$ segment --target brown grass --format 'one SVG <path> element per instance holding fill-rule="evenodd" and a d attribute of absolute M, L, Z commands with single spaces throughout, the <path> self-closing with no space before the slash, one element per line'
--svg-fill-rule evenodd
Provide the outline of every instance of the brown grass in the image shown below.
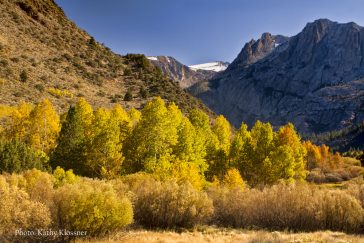
<path fill-rule="evenodd" d="M 80 239 L 76 242 L 88 242 L 92 243 L 99 242 L 101 243 L 108 242 L 139 243 L 152 243 L 156 242 L 161 243 L 181 243 L 186 242 L 201 243 L 205 242 L 218 243 L 232 242 L 247 243 L 280 243 L 287 242 L 298 243 L 319 242 L 323 243 L 340 242 L 340 243 L 349 242 L 355 243 L 364 242 L 364 237 L 355 235 L 349 235 L 339 232 L 323 231 L 311 233 L 299 233 L 258 231 L 235 230 L 225 229 L 220 229 L 209 227 L 202 231 L 184 232 L 180 233 L 169 231 L 158 231 L 136 230 L 120 232 L 108 238 L 85 240 Z"/>

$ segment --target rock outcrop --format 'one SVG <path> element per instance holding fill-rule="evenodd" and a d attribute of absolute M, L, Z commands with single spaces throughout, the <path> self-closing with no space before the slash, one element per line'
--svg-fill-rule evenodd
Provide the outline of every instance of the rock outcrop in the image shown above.
<path fill-rule="evenodd" d="M 317 133 L 341 129 L 350 125 L 356 124 L 364 120 L 364 28 L 354 23 L 341 24 L 325 19 L 321 19 L 306 25 L 302 32 L 290 38 L 282 37 L 276 37 L 267 33 L 263 34 L 260 40 L 248 42 L 241 52 L 227 70 L 207 82 L 197 84 L 191 88 L 197 96 L 203 100 L 211 109 L 226 116 L 235 126 L 240 126 L 241 121 L 251 125 L 257 120 L 270 121 L 275 127 L 292 121 L 302 134 Z"/>
<path fill-rule="evenodd" d="M 174 58 L 169 56 L 152 56 L 148 58 L 153 64 L 161 69 L 164 74 L 168 76 L 172 79 L 179 83 L 181 88 L 188 88 L 196 83 L 206 81 L 210 79 L 216 75 L 216 71 L 204 70 L 195 70 L 181 63 Z"/>

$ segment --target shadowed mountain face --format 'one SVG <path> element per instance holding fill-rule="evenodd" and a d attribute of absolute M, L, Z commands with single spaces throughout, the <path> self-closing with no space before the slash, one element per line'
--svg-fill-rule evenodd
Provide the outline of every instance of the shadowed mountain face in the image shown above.
<path fill-rule="evenodd" d="M 197 83 L 202 81 L 206 81 L 210 79 L 216 75 L 216 72 L 209 70 L 193 69 L 181 63 L 172 57 L 166 56 L 159 56 L 155 57 L 148 57 L 149 60 L 156 66 L 161 69 L 163 73 L 179 83 L 181 88 L 187 88 Z"/>
<path fill-rule="evenodd" d="M 324 19 L 321 19 L 307 25 L 299 34 L 290 38 L 275 36 L 266 33 L 257 41 L 252 41 L 246 44 L 238 56 L 226 71 L 207 82 L 198 84 L 191 88 L 195 94 L 217 113 L 223 114 L 236 126 L 240 126 L 241 121 L 251 125 L 257 120 L 268 121 L 277 126 L 292 121 L 301 133 L 317 133 L 344 128 L 349 125 L 356 124 L 364 119 L 364 28 L 354 23 L 341 24 Z"/>

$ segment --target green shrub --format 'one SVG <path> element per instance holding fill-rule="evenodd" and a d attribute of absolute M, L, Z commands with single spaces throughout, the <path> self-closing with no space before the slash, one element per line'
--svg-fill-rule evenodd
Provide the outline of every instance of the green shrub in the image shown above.
<path fill-rule="evenodd" d="M 83 179 L 79 183 L 71 184 L 67 184 L 56 190 L 56 204 L 59 210 L 58 212 L 60 225 L 59 226 L 60 229 L 77 230 L 87 231 L 87 236 L 101 236 L 121 228 L 131 223 L 133 219 L 133 214 L 131 202 L 126 198 L 118 197 L 111 184 L 102 181 L 87 179 Z"/>
<path fill-rule="evenodd" d="M 28 80 L 28 76 L 26 71 L 24 69 L 20 74 L 19 79 L 20 77 L 20 81 L 24 83 Z"/>
<path fill-rule="evenodd" d="M 145 182 L 140 183 L 138 187 L 135 190 L 136 198 L 134 204 L 135 221 L 139 224 L 148 227 L 168 228 L 185 227 L 192 227 L 195 225 L 208 221 L 213 212 L 213 208 L 212 201 L 208 198 L 206 193 L 195 190 L 189 183 L 185 183 L 179 186 L 175 181 L 170 180 L 165 182 L 145 180 Z"/>
<path fill-rule="evenodd" d="M 35 87 L 38 91 L 43 92 L 44 92 L 45 89 L 43 85 L 41 84 L 36 84 Z"/>
<path fill-rule="evenodd" d="M 147 89 L 143 86 L 141 86 L 139 91 L 139 95 L 144 99 L 148 98 L 149 95 Z"/>
<path fill-rule="evenodd" d="M 131 76 L 132 74 L 132 73 L 131 69 L 127 68 L 125 68 L 124 71 L 124 76 Z"/>
<path fill-rule="evenodd" d="M 133 95 L 131 89 L 128 89 L 126 93 L 125 92 L 124 101 L 131 101 L 133 99 Z"/>

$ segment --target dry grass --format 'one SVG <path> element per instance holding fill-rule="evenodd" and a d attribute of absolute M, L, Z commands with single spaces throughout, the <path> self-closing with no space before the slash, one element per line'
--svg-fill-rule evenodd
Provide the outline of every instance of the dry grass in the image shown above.
<path fill-rule="evenodd" d="M 202 231 L 186 232 L 180 233 L 169 231 L 158 231 L 136 230 L 121 232 L 107 238 L 100 239 L 82 240 L 80 239 L 76 242 L 88 242 L 92 243 L 99 242 L 101 243 L 106 242 L 142 243 L 152 243 L 156 242 L 161 243 L 180 243 L 187 242 L 200 243 L 204 242 L 219 243 L 231 242 L 248 243 L 281 243 L 285 242 L 300 243 L 315 242 L 330 243 L 341 242 L 339 243 L 350 242 L 355 243 L 364 242 L 364 237 L 360 236 L 346 234 L 338 232 L 325 231 L 310 233 L 298 233 L 258 231 L 219 229 L 210 227 Z"/>

